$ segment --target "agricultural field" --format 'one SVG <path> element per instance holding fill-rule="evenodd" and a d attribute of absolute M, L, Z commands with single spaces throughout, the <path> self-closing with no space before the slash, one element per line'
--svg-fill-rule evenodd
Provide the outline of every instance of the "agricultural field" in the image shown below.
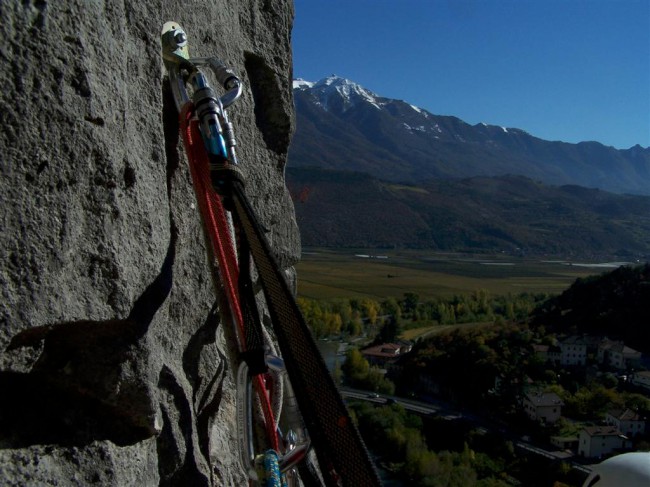
<path fill-rule="evenodd" d="M 297 264 L 299 296 L 313 299 L 362 298 L 382 299 L 388 297 L 400 297 L 407 292 L 417 293 L 422 300 L 470 293 L 483 288 L 493 295 L 518 294 L 524 292 L 558 294 L 567 288 L 578 278 L 601 273 L 627 263 L 621 262 L 581 262 L 501 255 L 443 253 L 410 250 L 404 251 L 303 248 L 302 261 Z"/>
<path fill-rule="evenodd" d="M 447 333 L 456 330 L 464 330 L 488 326 L 492 326 L 492 322 L 482 322 L 478 323 L 467 323 L 443 325 L 431 325 L 415 328 L 410 328 L 403 331 L 399 336 L 401 339 L 406 340 L 414 341 L 419 338 L 426 338 L 436 334 Z"/>

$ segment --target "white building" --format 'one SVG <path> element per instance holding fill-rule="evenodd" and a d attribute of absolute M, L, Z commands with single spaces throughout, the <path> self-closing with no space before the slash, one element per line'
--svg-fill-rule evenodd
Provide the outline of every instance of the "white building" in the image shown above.
<path fill-rule="evenodd" d="M 587 344 L 585 340 L 577 336 L 572 336 L 567 338 L 560 343 L 560 349 L 561 353 L 560 358 L 560 365 L 564 366 L 571 365 L 586 365 L 587 355 Z"/>
<path fill-rule="evenodd" d="M 547 424 L 554 424 L 561 416 L 561 410 L 563 403 L 557 394 L 553 393 L 529 392 L 524 396 L 523 403 L 524 410 L 529 418 L 535 421 L 541 421 Z"/>
<path fill-rule="evenodd" d="M 615 426 L 592 426 L 586 427 L 579 433 L 579 439 L 578 454 L 583 457 L 590 458 L 600 458 L 616 451 L 631 447 L 631 443 Z"/>
<path fill-rule="evenodd" d="M 598 359 L 599 363 L 622 370 L 638 365 L 641 359 L 642 353 L 636 350 L 626 346 L 621 342 L 605 339 L 598 345 Z"/>
<path fill-rule="evenodd" d="M 637 435 L 642 434 L 645 432 L 646 423 L 645 418 L 641 417 L 638 413 L 629 409 L 621 409 L 617 410 L 613 410 L 607 413 L 605 420 L 607 424 L 615 427 L 627 437 L 633 437 Z"/>

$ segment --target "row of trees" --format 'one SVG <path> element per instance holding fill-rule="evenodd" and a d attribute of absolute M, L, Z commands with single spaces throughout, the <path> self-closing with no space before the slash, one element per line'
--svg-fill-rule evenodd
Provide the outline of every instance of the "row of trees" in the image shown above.
<path fill-rule="evenodd" d="M 548 297 L 544 294 L 521 293 L 516 295 L 492 296 L 487 290 L 481 289 L 470 294 L 444 298 L 421 300 L 416 293 L 405 293 L 401 299 L 392 297 L 379 301 L 367 298 L 361 299 L 314 300 L 302 297 L 298 299 L 298 304 L 316 338 L 343 334 L 354 337 L 366 333 L 374 336 L 382 323 L 388 319 L 393 319 L 400 328 L 408 328 L 439 324 L 451 324 L 477 322 L 495 322 L 525 319 L 538 304 Z"/>
<path fill-rule="evenodd" d="M 533 333 L 523 325 L 504 324 L 500 325 L 473 327 L 465 329 L 457 329 L 450 333 L 437 334 L 415 345 L 413 351 L 402 359 L 400 377 L 396 381 L 404 392 L 420 390 L 424 394 L 433 393 L 422 389 L 422 378 L 428 378 L 427 383 L 437 383 L 437 393 L 467 405 L 476 405 L 483 408 L 489 391 L 494 388 L 496 378 L 501 376 L 503 385 L 513 385 L 513 390 L 503 389 L 504 404 L 516 404 L 516 398 L 525 379 L 532 353 Z"/>
<path fill-rule="evenodd" d="M 357 349 L 350 349 L 346 354 L 346 359 L 342 367 L 342 371 L 345 376 L 345 381 L 348 386 L 390 395 L 394 394 L 395 390 L 395 386 L 390 380 L 386 379 L 378 367 L 369 365 L 369 363 Z"/>
<path fill-rule="evenodd" d="M 650 411 L 650 399 L 641 394 L 619 390 L 615 384 L 604 384 L 603 381 L 593 380 L 582 385 L 575 391 L 566 390 L 561 384 L 550 384 L 545 387 L 546 392 L 555 392 L 564 401 L 563 415 L 576 419 L 592 421 L 605 418 L 606 413 L 614 409 L 628 408 L 632 410 L 644 412 Z"/>

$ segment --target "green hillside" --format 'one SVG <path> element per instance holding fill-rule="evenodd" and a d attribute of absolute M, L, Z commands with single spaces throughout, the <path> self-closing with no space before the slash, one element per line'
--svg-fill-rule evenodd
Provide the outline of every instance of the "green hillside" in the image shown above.
<path fill-rule="evenodd" d="M 608 336 L 609 338 L 622 340 L 629 346 L 650 354 L 650 263 L 639 266 L 623 266 L 613 271 L 596 276 L 580 278 L 559 296 L 549 299 L 535 314 L 534 323 L 544 325 L 547 330 L 571 333 L 583 333 Z"/>
<path fill-rule="evenodd" d="M 458 180 L 436 180 L 424 181 L 418 185 L 385 182 L 365 174 L 310 168 L 288 168 L 287 181 L 293 196 L 304 246 L 375 248 L 418 248 L 448 251 L 500 252 L 517 255 L 535 254 L 588 259 L 619 257 L 629 260 L 646 260 L 650 255 L 650 197 L 621 195 L 575 186 L 549 186 L 521 176 L 480 177 Z"/>

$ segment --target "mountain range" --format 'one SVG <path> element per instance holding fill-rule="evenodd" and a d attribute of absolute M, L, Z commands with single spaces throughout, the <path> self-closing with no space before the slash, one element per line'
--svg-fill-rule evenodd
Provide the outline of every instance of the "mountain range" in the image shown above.
<path fill-rule="evenodd" d="M 293 196 L 303 245 L 342 247 L 402 247 L 594 257 L 618 256 L 639 259 L 650 259 L 650 149 L 637 146 L 623 151 L 594 142 L 574 144 L 541 140 L 519 129 L 482 124 L 470 125 L 455 117 L 436 115 L 408 103 L 379 96 L 353 82 L 332 75 L 316 83 L 294 80 L 294 96 L 298 127 L 290 148 L 286 179 Z"/>
<path fill-rule="evenodd" d="M 483 124 L 470 125 L 455 117 L 436 115 L 403 101 L 379 96 L 351 81 L 333 75 L 314 83 L 301 80 L 294 81 L 294 97 L 297 120 L 297 128 L 289 153 L 289 164 L 293 167 L 315 166 L 333 169 L 364 172 L 383 180 L 412 183 L 435 178 L 459 178 L 481 176 L 521 175 L 552 185 L 570 184 L 607 190 L 612 192 L 650 195 L 650 149 L 639 146 L 621 150 L 594 142 L 570 143 L 542 140 L 520 129 Z"/>

